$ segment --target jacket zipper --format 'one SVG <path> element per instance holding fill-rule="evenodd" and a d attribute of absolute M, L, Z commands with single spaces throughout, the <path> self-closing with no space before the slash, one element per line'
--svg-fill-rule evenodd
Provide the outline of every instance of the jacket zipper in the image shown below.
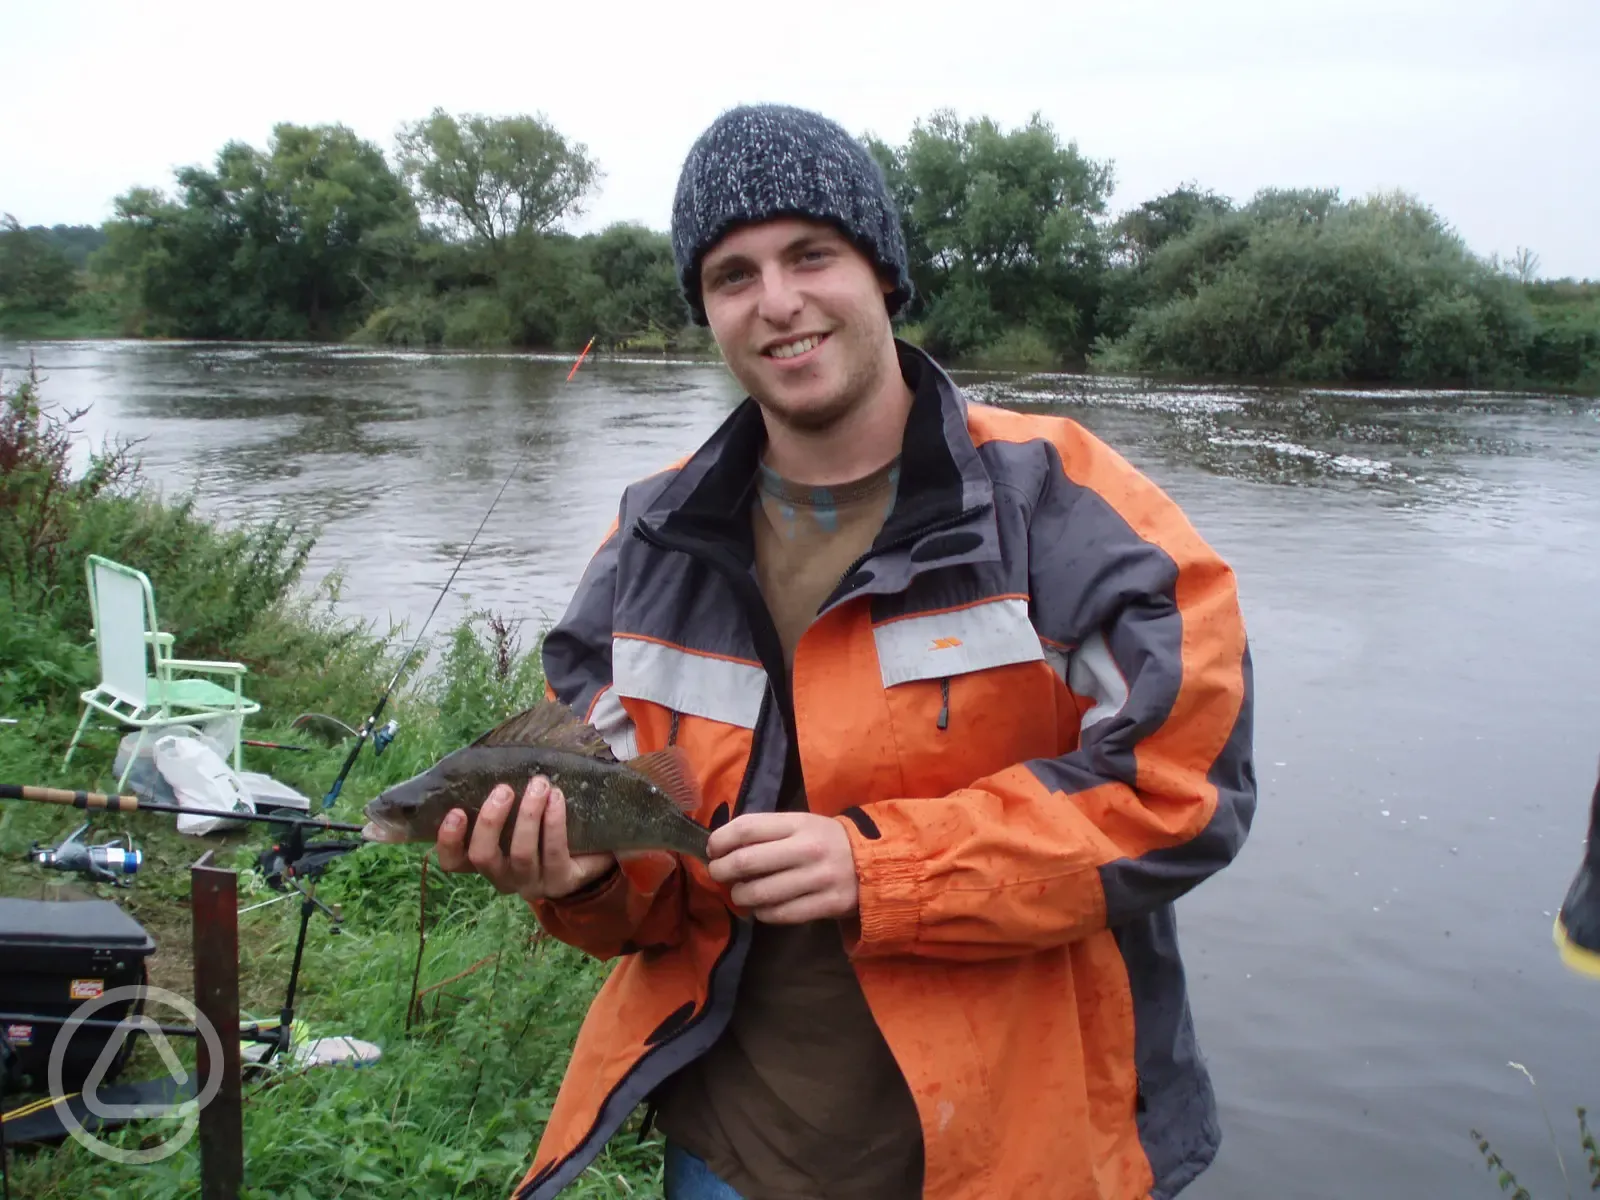
<path fill-rule="evenodd" d="M 962 512 L 951 518 L 923 526 L 880 547 L 871 548 L 857 559 L 840 575 L 830 596 L 818 609 L 819 614 L 828 608 L 836 600 L 839 585 L 873 556 L 908 544 L 928 535 L 964 522 L 983 510 L 985 506 L 980 505 Z M 946 677 L 941 680 L 941 707 L 937 720 L 937 728 L 942 731 L 948 728 L 950 712 L 949 707 L 950 678 Z"/>
<path fill-rule="evenodd" d="M 659 1044 L 645 1051 L 616 1086 L 621 1087 L 640 1067 L 644 1061 L 703 1022 L 715 1006 L 716 995 L 709 995 L 707 1004 Z M 758 757 L 753 748 L 735 802 L 735 811 L 745 803 L 758 765 Z M 753 747 L 759 744 L 761 731 L 769 715 L 773 689 L 769 686 L 762 699 L 753 731 Z M 712 967 L 713 976 L 728 954 L 734 950 L 739 938 L 738 923 L 733 921 L 730 939 Z M 645 1120 L 640 1136 L 640 1141 L 653 1126 L 656 1106 L 653 1100 L 648 1100 Z M 523 1200 L 539 1189 L 538 1185 L 518 1190 L 518 1200 Z M 590 1141 L 599 1125 L 598 1119 L 579 1144 L 580 1149 Z"/>
<path fill-rule="evenodd" d="M 753 731 L 752 752 L 734 802 L 734 813 L 739 812 L 746 803 L 758 765 L 758 757 L 754 748 L 760 744 L 760 735 L 774 699 L 779 701 L 780 718 L 784 719 L 790 758 L 797 752 L 792 702 L 785 700 L 788 682 L 786 670 L 779 675 L 784 686 L 780 689 L 772 678 L 772 668 L 768 665 L 769 685 L 763 696 Z M 777 642 L 777 632 L 764 603 L 751 609 L 748 576 L 727 569 L 716 554 L 697 553 L 696 549 L 661 539 L 641 521 L 633 526 L 635 536 L 660 550 L 681 552 L 709 563 L 729 580 L 772 641 Z M 862 555 L 840 577 L 840 584 L 873 555 L 907 544 L 931 533 L 960 523 L 981 510 L 981 505 L 948 520 L 931 524 Z M 702 1022 L 713 1009 L 715 1001 L 708 996 L 708 1003 L 660 1045 L 665 1046 L 678 1039 Z M 655 1100 L 649 1099 L 636 1144 L 642 1143 L 654 1126 L 656 1111 Z M 949 678 L 941 681 L 943 703 L 939 718 L 939 728 L 948 726 Z M 670 745 L 677 740 L 678 712 L 671 712 Z M 731 952 L 737 938 L 736 931 L 723 953 Z M 819 611 L 833 601 L 831 596 Z M 591 1129 L 584 1142 L 595 1132 Z"/>

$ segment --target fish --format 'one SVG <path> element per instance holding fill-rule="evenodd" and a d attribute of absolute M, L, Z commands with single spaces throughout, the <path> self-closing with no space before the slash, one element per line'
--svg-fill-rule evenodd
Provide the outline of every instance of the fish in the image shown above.
<path fill-rule="evenodd" d="M 459 807 L 467 814 L 469 836 L 489 792 L 500 783 L 511 786 L 519 797 L 532 776 L 543 775 L 564 794 L 569 852 L 575 855 L 608 852 L 628 858 L 659 851 L 686 855 L 708 862 L 709 829 L 691 818 L 701 805 L 701 792 L 689 758 L 677 745 L 619 762 L 612 757 L 604 736 L 557 700 L 545 700 L 513 716 L 414 777 L 385 789 L 365 806 L 364 840 L 381 843 L 434 842 L 446 814 Z M 508 852 L 516 819 L 507 820 L 499 839 L 502 851 Z"/>

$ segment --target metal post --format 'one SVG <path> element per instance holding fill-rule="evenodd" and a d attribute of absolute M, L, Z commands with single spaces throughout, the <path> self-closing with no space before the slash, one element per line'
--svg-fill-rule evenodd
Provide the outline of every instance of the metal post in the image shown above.
<path fill-rule="evenodd" d="M 221 1063 L 212 1062 L 205 1037 L 197 1038 L 197 1093 L 206 1088 L 214 1073 L 220 1072 L 220 1087 L 197 1117 L 201 1154 L 201 1200 L 238 1200 L 243 1181 L 241 1070 L 239 1032 L 237 904 L 237 873 L 210 865 L 212 852 L 208 850 L 191 868 L 191 906 L 193 921 L 194 986 L 196 1007 L 215 1030 L 222 1048 Z"/>

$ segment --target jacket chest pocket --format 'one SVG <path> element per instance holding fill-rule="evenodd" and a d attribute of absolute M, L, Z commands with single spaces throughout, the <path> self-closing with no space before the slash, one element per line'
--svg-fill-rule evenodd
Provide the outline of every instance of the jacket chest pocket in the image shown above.
<path fill-rule="evenodd" d="M 880 673 L 908 795 L 941 795 L 1028 758 L 1054 756 L 1062 751 L 1064 688 L 1029 617 L 1026 599 L 1007 597 L 953 609 L 894 619 L 875 626 L 873 634 Z M 1067 725 L 1076 728 L 1075 708 Z"/>

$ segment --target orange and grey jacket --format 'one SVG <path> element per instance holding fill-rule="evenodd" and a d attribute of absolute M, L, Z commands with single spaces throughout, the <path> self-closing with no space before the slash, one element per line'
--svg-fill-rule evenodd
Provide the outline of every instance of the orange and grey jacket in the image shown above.
<path fill-rule="evenodd" d="M 1195 1042 L 1172 904 L 1238 854 L 1255 812 L 1251 664 L 1233 574 L 1164 493 L 1074 421 L 974 404 L 919 350 L 900 344 L 901 367 L 916 396 L 904 435 L 898 499 L 872 549 L 845 574 L 797 645 L 791 679 L 753 573 L 749 508 L 763 422 L 748 399 L 696 453 L 625 491 L 617 518 L 543 650 L 550 692 L 589 717 L 622 758 L 677 742 L 693 760 L 703 789 L 703 823 L 773 808 L 788 773 L 801 771 L 811 810 L 837 818 L 848 832 L 859 876 L 859 914 L 844 933 L 865 997 L 915 1097 L 925 1142 L 924 1195 L 941 1200 L 1107 1200 L 1175 1194 L 1211 1162 L 1220 1139 L 1212 1087 Z M 518 1200 L 544 1200 L 572 1182 L 653 1088 L 711 1046 L 729 1020 L 751 929 L 698 862 L 644 858 L 565 900 L 534 905 L 552 935 L 615 965 L 593 1003 Z"/>

